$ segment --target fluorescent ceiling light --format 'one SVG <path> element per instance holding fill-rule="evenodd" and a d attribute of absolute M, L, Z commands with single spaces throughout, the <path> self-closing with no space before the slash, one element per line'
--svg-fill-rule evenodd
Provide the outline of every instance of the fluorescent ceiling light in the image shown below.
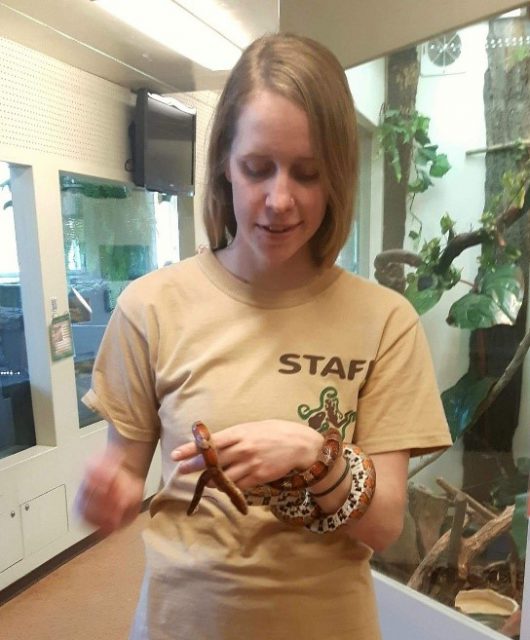
<path fill-rule="evenodd" d="M 212 70 L 226 70 L 232 68 L 242 51 L 218 32 L 197 18 L 172 0 L 97 0 L 96 4 L 114 16 L 162 44 L 199 64 Z"/>

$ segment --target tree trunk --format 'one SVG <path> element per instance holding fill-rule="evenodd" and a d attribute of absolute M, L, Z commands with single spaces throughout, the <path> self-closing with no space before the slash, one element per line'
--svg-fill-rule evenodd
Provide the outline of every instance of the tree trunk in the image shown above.
<path fill-rule="evenodd" d="M 399 150 L 402 172 L 401 183 L 396 181 L 394 170 L 385 158 L 384 201 L 383 250 L 402 248 L 404 243 L 406 217 L 408 209 L 408 188 L 411 160 L 412 144 L 402 145 Z M 387 109 L 398 109 L 405 113 L 410 113 L 415 110 L 416 98 L 420 67 L 416 46 L 393 54 L 388 57 L 387 79 Z"/>

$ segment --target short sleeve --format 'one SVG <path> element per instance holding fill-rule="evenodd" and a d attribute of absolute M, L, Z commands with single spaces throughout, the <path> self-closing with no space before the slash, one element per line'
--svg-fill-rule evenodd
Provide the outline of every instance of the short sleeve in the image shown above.
<path fill-rule="evenodd" d="M 449 447 L 452 443 L 438 389 L 428 343 L 419 319 L 415 316 L 404 323 L 394 318 L 385 330 L 377 356 L 359 396 L 356 427 L 353 441 L 370 454 L 409 449 L 412 457 Z"/>
<path fill-rule="evenodd" d="M 118 432 L 127 438 L 143 441 L 157 441 L 160 430 L 154 375 L 150 362 L 149 343 L 140 326 L 129 319 L 118 305 L 113 313 L 106 330 L 94 364 L 91 389 L 83 396 L 82 401 L 92 410 L 114 425 Z"/>

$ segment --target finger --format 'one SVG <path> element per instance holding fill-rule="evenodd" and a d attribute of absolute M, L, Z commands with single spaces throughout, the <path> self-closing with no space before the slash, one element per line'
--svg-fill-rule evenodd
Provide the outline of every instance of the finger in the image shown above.
<path fill-rule="evenodd" d="M 243 463 L 238 463 L 223 469 L 224 474 L 235 484 L 242 490 L 244 490 L 255 487 L 259 484 L 257 480 L 249 471 L 248 463 L 242 462 Z"/>
<path fill-rule="evenodd" d="M 183 461 L 178 465 L 177 472 L 179 474 L 186 474 L 191 473 L 205 469 L 206 466 L 202 455 L 196 455 L 193 457 Z"/>
<path fill-rule="evenodd" d="M 185 460 L 194 456 L 197 455 L 197 451 L 198 449 L 196 443 L 193 441 L 178 447 L 172 451 L 170 455 L 173 460 L 178 461 Z"/>
<path fill-rule="evenodd" d="M 216 449 L 219 451 L 225 448 L 232 446 L 241 440 L 241 425 L 227 428 L 213 434 L 211 434 L 211 439 Z M 194 456 L 197 454 L 198 448 L 195 441 L 190 441 L 174 449 L 170 454 L 172 459 L 176 461 L 185 460 Z"/>

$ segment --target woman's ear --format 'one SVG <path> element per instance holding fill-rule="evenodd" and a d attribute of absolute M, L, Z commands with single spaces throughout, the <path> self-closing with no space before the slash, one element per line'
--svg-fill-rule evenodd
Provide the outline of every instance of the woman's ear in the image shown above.
<path fill-rule="evenodd" d="M 231 175 L 229 162 L 226 162 L 225 165 L 225 169 L 224 173 L 226 178 L 228 182 L 231 182 Z"/>

